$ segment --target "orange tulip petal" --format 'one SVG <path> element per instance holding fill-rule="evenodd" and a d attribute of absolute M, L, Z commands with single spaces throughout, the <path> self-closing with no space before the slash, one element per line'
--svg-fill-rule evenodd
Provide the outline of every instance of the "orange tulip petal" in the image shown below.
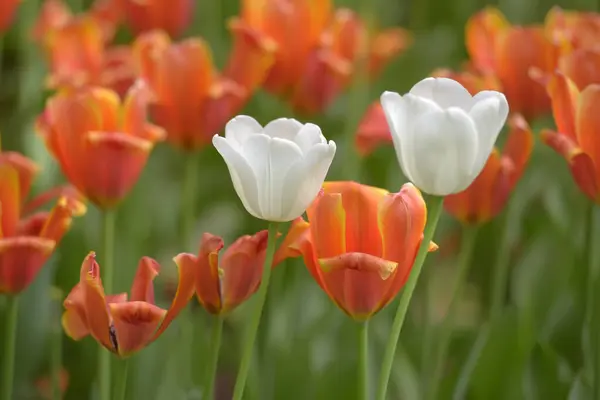
<path fill-rule="evenodd" d="M 0 239 L 0 293 L 18 294 L 33 282 L 42 267 L 51 254 L 55 247 L 55 242 L 51 240 L 36 237 L 26 236 L 13 237 Z"/>
<path fill-rule="evenodd" d="M 20 211 L 22 200 L 20 197 L 19 176 L 18 170 L 14 167 L 8 164 L 0 164 L 0 206 L 1 228 L 0 237 L 8 237 L 15 234 L 21 211 Z"/>
<path fill-rule="evenodd" d="M 512 190 L 516 185 L 518 181 L 521 177 L 532 153 L 534 144 L 534 136 L 526 120 L 520 114 L 513 114 L 508 121 L 510 129 L 508 139 L 503 149 L 502 158 L 504 160 L 510 161 L 511 169 L 509 172 L 508 190 Z"/>
<path fill-rule="evenodd" d="M 600 53 L 598 50 L 586 49 L 578 49 L 564 56 L 559 61 L 559 69 L 581 90 L 591 84 L 600 83 Z"/>
<path fill-rule="evenodd" d="M 28 214 L 44 206 L 51 201 L 52 201 L 62 198 L 66 199 L 73 216 L 82 216 L 88 211 L 84 203 L 85 199 L 81 193 L 76 190 L 73 186 L 69 185 L 60 186 L 54 187 L 38 195 L 31 200 L 27 202 L 23 209 L 23 214 Z"/>
<path fill-rule="evenodd" d="M 275 252 L 273 265 L 275 266 L 284 261 L 285 259 L 298 257 L 302 255 L 299 249 L 301 246 L 298 242 L 307 240 L 305 236 L 310 234 L 310 225 L 301 217 L 297 217 L 291 224 L 285 237 Z"/>
<path fill-rule="evenodd" d="M 121 357 L 126 357 L 135 352 L 140 350 L 153 341 L 154 335 L 156 330 L 166 315 L 167 311 L 144 301 L 128 301 L 130 302 L 114 303 L 109 304 L 110 313 L 113 319 L 113 324 L 116 337 L 116 350 Z"/>
<path fill-rule="evenodd" d="M 189 254 L 189 263 L 196 263 L 196 279 L 195 283 L 198 300 L 209 313 L 216 314 L 220 313 L 222 307 L 221 276 L 219 269 L 219 258 L 218 253 L 224 246 L 222 238 L 208 233 L 204 233 L 201 241 L 199 254 L 197 258 Z"/>
<path fill-rule="evenodd" d="M 413 40 L 411 34 L 407 31 L 401 28 L 391 28 L 377 33 L 370 44 L 369 71 L 370 76 L 375 76 L 379 74 L 390 61 L 394 57 L 405 50 L 411 45 Z"/>
<path fill-rule="evenodd" d="M 497 63 L 496 57 L 494 50 L 498 34 L 511 26 L 504 16 L 498 9 L 491 7 L 486 7 L 485 9 L 475 14 L 467 21 L 465 34 L 467 51 L 477 68 L 482 71 L 495 70 Z"/>
<path fill-rule="evenodd" d="M 320 194 L 306 211 L 310 222 L 311 230 L 311 240 L 315 252 L 319 258 L 330 258 L 342 254 L 346 252 L 346 240 L 345 236 L 346 228 L 346 213 L 343 206 L 342 195 L 338 193 Z"/>
<path fill-rule="evenodd" d="M 90 334 L 85 307 L 83 290 L 81 285 L 77 284 L 71 291 L 65 300 L 63 304 L 65 308 L 61 321 L 65 333 L 74 340 L 80 340 Z"/>
<path fill-rule="evenodd" d="M 586 87 L 580 94 L 577 105 L 576 120 L 576 125 L 577 141 L 581 149 L 593 160 L 596 165 L 596 174 L 600 174 L 600 138 L 598 133 L 600 132 L 600 84 L 593 84 Z"/>
<path fill-rule="evenodd" d="M 43 238 L 51 239 L 58 244 L 66 232 L 67 232 L 71 225 L 74 207 L 74 205 L 68 201 L 67 197 L 61 197 L 48 216 L 39 234 Z M 81 204 L 80 206 L 75 205 L 75 211 L 78 211 L 78 207 L 85 207 Z"/>
<path fill-rule="evenodd" d="M 26 199 L 29 194 L 33 181 L 40 169 L 38 165 L 32 160 L 17 152 L 8 151 L 0 153 L 0 165 L 5 163 L 12 166 L 17 170 L 19 177 L 19 181 L 20 197 L 22 200 Z"/>
<path fill-rule="evenodd" d="M 160 269 L 160 265 L 153 259 L 149 257 L 142 257 L 139 262 L 137 271 L 132 284 L 131 291 L 131 301 L 148 302 L 146 303 L 154 304 L 154 290 L 153 281 L 159 273 Z"/>
<path fill-rule="evenodd" d="M 361 156 L 366 156 L 370 154 L 378 147 L 383 144 L 392 144 L 392 138 L 389 128 L 381 103 L 378 101 L 369 106 L 358 127 L 355 139 L 355 144 L 358 151 Z"/>
<path fill-rule="evenodd" d="M 575 114 L 577 105 L 577 100 L 579 96 L 579 92 L 576 86 L 563 74 L 559 72 L 554 72 L 550 77 L 547 83 L 547 90 L 552 102 L 552 108 L 558 131 L 576 140 Z"/>

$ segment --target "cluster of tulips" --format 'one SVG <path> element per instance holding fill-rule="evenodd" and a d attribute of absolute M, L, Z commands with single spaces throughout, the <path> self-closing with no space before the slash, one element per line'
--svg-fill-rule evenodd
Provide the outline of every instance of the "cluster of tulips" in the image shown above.
<path fill-rule="evenodd" d="M 393 143 L 400 170 L 408 181 L 395 193 L 352 181 L 325 182 L 337 145 L 325 139 L 318 125 L 279 117 L 263 126 L 252 117 L 240 114 L 256 90 L 262 88 L 288 102 L 294 110 L 305 115 L 322 112 L 360 73 L 373 80 L 390 59 L 410 45 L 410 35 L 399 27 L 373 33 L 354 11 L 334 8 L 330 1 L 242 1 L 240 15 L 229 22 L 234 44 L 223 72 L 214 69 L 208 44 L 200 38 L 178 39 L 187 25 L 193 2 L 189 0 L 97 0 L 89 10 L 74 15 L 61 0 L 45 0 L 31 35 L 45 53 L 48 67 L 47 88 L 53 92 L 37 120 L 36 128 L 70 185 L 58 187 L 27 201 L 37 167 L 33 160 L 13 151 L 0 152 L 0 293 L 7 299 L 6 346 L 0 353 L 3 364 L 0 400 L 12 400 L 15 331 L 19 295 L 35 278 L 69 228 L 73 218 L 85 214 L 87 202 L 103 212 L 104 238 L 100 266 L 93 251 L 84 257 L 78 283 L 65 298 L 62 322 L 65 333 L 76 341 L 91 335 L 99 344 L 98 400 L 122 399 L 126 388 L 111 382 L 111 355 L 126 359 L 158 338 L 195 296 L 207 312 L 213 315 L 218 333 L 227 314 L 255 294 L 257 298 L 249 317 L 233 398 L 242 400 L 273 267 L 288 258 L 301 257 L 314 280 L 340 309 L 358 323 L 361 338 L 358 365 L 359 399 L 368 399 L 371 392 L 366 370 L 368 320 L 401 294 L 377 384 L 377 400 L 385 400 L 398 339 L 427 254 L 437 249 L 433 236 L 443 208 L 467 226 L 484 224 L 500 213 L 524 171 L 535 143 L 528 121 L 552 111 L 557 130 L 542 130 L 541 139 L 566 158 L 576 183 L 593 202 L 600 202 L 600 128 L 596 114 L 600 111 L 600 15 L 551 9 L 543 26 L 512 27 L 497 9 L 486 9 L 473 16 L 466 25 L 467 48 L 471 58 L 462 71 L 438 70 L 414 85 L 406 95 L 387 91 L 369 108 L 357 128 L 356 147 L 364 158 L 382 144 Z M 177 289 L 168 310 L 155 305 L 153 282 L 161 267 L 150 257 L 141 257 L 130 293 L 113 293 L 114 269 L 115 211 L 137 181 L 155 145 L 164 140 L 189 154 L 212 144 L 227 165 L 235 192 L 249 215 L 268 222 L 268 229 L 236 239 L 225 251 L 223 238 L 205 232 L 197 254 L 181 253 L 173 258 L 179 273 Z M 441 339 L 426 398 L 436 398 L 443 363 L 450 336 Z M 213 344 L 203 398 L 212 399 L 221 333 Z M 19 1 L 3 0 L 0 6 L 0 28 L 7 29 Z M 130 45 L 114 45 L 115 32 L 123 23 L 137 35 Z M 501 152 L 494 143 L 508 120 L 508 140 Z M 465 276 L 461 273 L 452 293 L 459 297 Z M 463 246 L 473 248 L 473 237 L 465 234 Z M 305 35 L 293 34 L 300 25 Z M 52 201 L 52 209 L 38 211 Z M 191 238 L 189 228 L 182 241 Z"/>

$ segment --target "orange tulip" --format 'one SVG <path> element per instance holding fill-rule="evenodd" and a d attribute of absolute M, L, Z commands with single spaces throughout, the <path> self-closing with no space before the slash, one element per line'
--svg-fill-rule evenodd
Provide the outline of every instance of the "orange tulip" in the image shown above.
<path fill-rule="evenodd" d="M 453 194 L 445 197 L 444 202 L 445 209 L 456 218 L 466 224 L 479 224 L 487 222 L 497 215 L 502 209 L 506 203 L 512 190 L 513 190 L 523 173 L 532 151 L 534 140 L 531 130 L 522 116 L 514 115 L 508 120 L 511 130 L 502 154 L 495 148 L 481 173 L 467 189 L 459 193 Z"/>
<path fill-rule="evenodd" d="M 544 25 L 547 33 L 553 40 L 558 41 L 566 40 L 573 48 L 598 49 L 598 37 L 600 37 L 600 15 L 592 12 L 565 11 L 556 5 L 547 13 Z"/>
<path fill-rule="evenodd" d="M 480 71 L 494 73 L 499 79 L 512 111 L 521 113 L 528 119 L 533 118 L 550 110 L 550 100 L 545 92 L 529 75 L 530 68 L 536 68 L 544 72 L 551 72 L 556 68 L 561 47 L 554 43 L 546 34 L 542 26 L 511 26 L 499 10 L 489 7 L 469 18 L 466 29 L 466 41 L 467 49 L 475 67 Z"/>
<path fill-rule="evenodd" d="M 77 341 L 90 335 L 107 349 L 120 357 L 125 358 L 142 349 L 159 337 L 187 304 L 193 294 L 193 271 L 186 269 L 184 265 L 179 265 L 179 282 L 177 292 L 168 310 L 155 306 L 153 280 L 159 274 L 160 266 L 156 261 L 148 257 L 143 257 L 140 261 L 133 281 L 129 299 L 126 293 L 105 295 L 100 275 L 100 265 L 95 261 L 95 252 L 90 252 L 83 261 L 80 274 L 80 281 L 71 291 L 64 302 L 65 311 L 62 318 L 63 327 L 67 335 Z"/>
<path fill-rule="evenodd" d="M 38 209 L 54 197 L 44 193 L 38 198 L 32 200 L 31 205 L 25 202 L 38 169 L 34 162 L 18 153 L 12 152 L 1 152 L 0 157 L 0 202 L 1 206 L 0 221 L 0 293 L 17 294 L 31 284 L 70 226 L 72 217 L 82 215 L 85 211 L 85 206 L 75 197 L 66 197 L 67 192 L 54 191 L 51 195 L 62 194 L 51 211 L 38 211 Z"/>
<path fill-rule="evenodd" d="M 548 93 L 552 100 L 553 112 L 558 131 L 544 130 L 541 134 L 542 140 L 566 159 L 575 181 L 581 190 L 593 201 L 600 203 L 600 142 L 598 135 L 600 127 L 600 85 L 592 84 L 579 91 L 573 82 L 560 72 L 556 72 L 548 78 L 546 86 Z"/>
<path fill-rule="evenodd" d="M 3 0 L 0 4 L 0 33 L 1 33 L 9 29 L 10 25 L 11 25 L 21 0 Z"/>
<path fill-rule="evenodd" d="M 136 35 L 145 32 L 153 30 L 162 30 L 168 33 L 172 37 L 178 37 L 191 22 L 195 0 L 120 0 L 125 19 L 128 25 Z"/>
<path fill-rule="evenodd" d="M 366 320 L 388 304 L 402 288 L 408 278 L 422 238 L 426 220 L 426 206 L 419 191 L 411 184 L 405 184 L 399 193 L 389 193 L 385 190 L 351 182 L 326 182 L 322 192 L 307 211 L 308 223 L 300 219 L 294 222 L 295 230 L 303 233 L 290 247 L 303 256 L 305 264 L 316 281 L 327 294 L 346 314 L 358 321 Z M 433 250 L 438 247 L 432 243 L 429 250 Z"/>
<path fill-rule="evenodd" d="M 275 63 L 265 83 L 265 87 L 273 93 L 288 99 L 295 109 L 302 112 L 312 113 L 322 111 L 345 86 L 349 83 L 354 72 L 359 51 L 366 51 L 368 56 L 368 72 L 372 75 L 378 73 L 389 60 L 407 47 L 411 41 L 407 32 L 398 28 L 385 30 L 368 39 L 366 26 L 353 11 L 346 9 L 333 10 L 330 0 L 316 1 L 294 0 L 279 1 L 275 0 L 243 0 L 240 19 L 256 31 L 261 32 L 270 37 L 278 44 Z"/>
<path fill-rule="evenodd" d="M 392 144 L 392 139 L 388 124 L 380 102 L 376 101 L 370 105 L 360 122 L 355 137 L 355 146 L 360 156 L 368 156 L 380 146 L 383 145 Z M 431 75 L 435 77 L 447 77 L 457 81 L 461 84 L 473 95 L 482 90 L 499 90 L 499 84 L 493 75 L 483 75 L 468 71 L 457 72 L 446 69 L 437 69 Z"/>
<path fill-rule="evenodd" d="M 187 39 L 174 44 L 164 32 L 154 31 L 141 35 L 134 44 L 135 57 L 142 77 L 148 82 L 156 97 L 156 103 L 152 107 L 151 112 L 154 119 L 158 124 L 166 129 L 168 142 L 187 150 L 196 150 L 210 143 L 213 136 L 223 128 L 226 122 L 239 112 L 264 77 L 272 59 L 273 43 L 250 33 L 242 25 L 233 28 L 237 35 L 236 39 L 254 47 L 236 45 L 230 60 L 238 66 L 226 68 L 227 73 L 221 76 L 214 70 L 210 51 L 206 43 L 200 38 Z"/>
<path fill-rule="evenodd" d="M 269 231 L 263 230 L 252 236 L 246 235 L 239 238 L 227 248 L 219 260 L 219 252 L 224 246 L 223 238 L 204 232 L 198 256 L 188 253 L 181 253 L 175 259 L 176 264 L 195 271 L 195 290 L 199 301 L 210 314 L 224 314 L 231 311 L 251 297 L 257 290 L 261 281 Z M 276 251 L 273 266 L 275 266 L 285 258 L 284 249 Z"/>
<path fill-rule="evenodd" d="M 581 90 L 587 86 L 594 83 L 600 83 L 600 50 L 582 48 L 572 51 L 572 52 L 561 57 L 559 61 L 559 70 L 576 84 L 577 87 Z"/>
<path fill-rule="evenodd" d="M 98 207 L 105 209 L 115 207 L 128 193 L 137 180 L 155 143 L 164 138 L 164 130 L 147 122 L 146 109 L 150 94 L 143 82 L 139 81 L 130 90 L 125 100 L 121 102 L 116 92 L 107 89 L 94 87 L 73 92 L 64 90 L 55 95 L 48 100 L 45 111 L 38 121 L 38 129 L 43 136 L 50 151 L 59 163 L 63 172 L 71 183 Z"/>

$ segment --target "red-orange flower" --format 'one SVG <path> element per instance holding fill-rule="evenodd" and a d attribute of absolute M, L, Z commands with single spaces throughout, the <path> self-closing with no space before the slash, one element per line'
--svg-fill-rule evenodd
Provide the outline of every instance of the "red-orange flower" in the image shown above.
<path fill-rule="evenodd" d="M 466 46 L 474 66 L 478 71 L 494 73 L 499 79 L 512 111 L 521 113 L 528 119 L 533 118 L 550 110 L 550 101 L 544 90 L 529 75 L 530 68 L 535 68 L 545 72 L 550 72 L 556 68 L 561 49 L 546 33 L 543 26 L 511 26 L 500 11 L 492 7 L 488 7 L 470 18 L 466 27 Z"/>
<path fill-rule="evenodd" d="M 445 197 L 444 202 L 445 209 L 456 218 L 465 224 L 480 224 L 489 221 L 499 213 L 506 203 L 512 190 L 513 190 L 523 173 L 532 151 L 534 140 L 533 135 L 527 123 L 522 116 L 515 114 L 509 119 L 510 131 L 508 139 L 501 155 L 495 147 L 481 173 L 467 189 L 459 193 L 453 194 Z"/>
<path fill-rule="evenodd" d="M 21 0 L 3 0 L 0 4 L 0 33 L 6 31 L 11 26 L 12 22 Z"/>
<path fill-rule="evenodd" d="M 326 182 L 321 193 L 307 211 L 308 223 L 300 219 L 294 222 L 296 233 L 302 230 L 304 234 L 290 247 L 301 253 L 308 269 L 319 285 L 344 312 L 356 320 L 366 320 L 388 304 L 402 288 L 408 278 L 421 241 L 426 220 L 426 205 L 419 191 L 411 184 L 405 184 L 399 193 L 389 193 L 385 190 L 351 182 Z M 433 250 L 438 247 L 432 243 L 429 250 Z"/>
<path fill-rule="evenodd" d="M 143 82 L 139 81 L 130 90 L 125 100 L 121 101 L 116 93 L 108 89 L 95 87 L 83 89 L 79 91 L 61 91 L 48 100 L 45 111 L 38 121 L 38 129 L 43 136 L 49 149 L 60 165 L 63 172 L 72 184 L 96 205 L 104 209 L 116 206 L 128 193 L 137 180 L 155 143 L 164 138 L 164 130 L 147 122 L 146 110 L 150 94 Z"/>
<path fill-rule="evenodd" d="M 43 194 L 31 201 L 31 205 L 26 203 L 33 179 L 38 169 L 34 162 L 18 153 L 12 152 L 1 152 L 0 157 L 0 259 L 0 293 L 17 294 L 31 284 L 64 235 L 68 231 L 73 216 L 85 213 L 85 207 L 77 198 L 64 196 L 67 192 L 54 192 L 49 195 Z M 38 209 L 53 198 L 54 194 L 61 194 L 52 211 L 39 211 Z"/>
<path fill-rule="evenodd" d="M 310 113 L 322 111 L 349 82 L 356 68 L 359 53 L 367 57 L 368 71 L 372 76 L 380 71 L 389 60 L 407 47 L 411 41 L 407 32 L 399 28 L 385 30 L 368 39 L 366 26 L 353 11 L 346 9 L 333 10 L 331 1 L 275 0 L 243 0 L 240 19 L 256 31 L 264 33 L 273 39 L 278 45 L 275 62 L 265 83 L 265 87 L 271 92 L 289 100 L 293 107 L 299 111 Z"/>
<path fill-rule="evenodd" d="M 573 82 L 560 72 L 556 72 L 548 78 L 546 86 L 548 93 L 552 100 L 553 112 L 558 131 L 544 130 L 541 135 L 543 141 L 565 158 L 569 164 L 570 169 L 575 181 L 581 190 L 593 201 L 600 203 L 600 142 L 598 134 L 600 130 L 600 84 L 591 84 L 580 92 Z"/>
<path fill-rule="evenodd" d="M 592 12 L 564 11 L 557 5 L 547 12 L 544 24 L 547 34 L 554 40 L 558 42 L 565 40 L 574 48 L 599 49 L 598 38 L 600 36 L 600 14 Z"/>
<path fill-rule="evenodd" d="M 587 86 L 594 83 L 600 83 L 600 49 L 594 50 L 595 49 L 580 48 L 562 56 L 559 61 L 559 70 L 571 80 L 575 83 L 577 87 L 581 90 Z"/>
<path fill-rule="evenodd" d="M 261 281 L 269 231 L 263 230 L 252 236 L 246 235 L 239 238 L 226 249 L 219 258 L 219 252 L 224 246 L 223 238 L 207 233 L 203 235 L 198 256 L 188 253 L 181 253 L 174 259 L 177 264 L 188 269 L 195 271 L 195 289 L 198 300 L 210 314 L 223 314 L 231 311 L 250 297 L 257 291 Z M 273 266 L 275 266 L 287 256 L 282 248 L 275 255 Z"/>
<path fill-rule="evenodd" d="M 162 333 L 185 306 L 193 295 L 193 271 L 186 269 L 186 265 L 179 265 L 179 280 L 177 292 L 168 310 L 155 306 L 153 280 L 159 274 L 160 266 L 156 261 L 148 257 L 143 257 L 139 263 L 129 296 L 125 293 L 105 295 L 100 275 L 100 265 L 95 261 L 95 252 L 90 252 L 83 261 L 80 273 L 80 281 L 72 290 L 64 301 L 65 311 L 62 318 L 63 327 L 66 333 L 76 341 L 90 335 L 107 349 L 120 357 L 127 357 L 142 349 L 156 339 Z"/>
<path fill-rule="evenodd" d="M 126 22 L 135 34 L 158 29 L 165 31 L 172 37 L 176 37 L 180 35 L 189 24 L 193 15 L 195 0 L 120 0 Z"/>
<path fill-rule="evenodd" d="M 151 113 L 155 121 L 166 129 L 168 142 L 187 150 L 196 150 L 210 143 L 213 135 L 220 131 L 228 120 L 240 111 L 252 93 L 262 81 L 272 61 L 273 43 L 248 31 L 243 25 L 233 27 L 236 37 L 236 43 L 225 74 L 219 75 L 213 66 L 210 50 L 207 44 L 200 38 L 187 39 L 174 44 L 164 32 L 154 31 L 141 35 L 134 44 L 135 57 L 142 77 L 148 82 L 156 97 L 156 103 L 152 105 Z"/>
<path fill-rule="evenodd" d="M 360 156 L 367 156 L 377 149 L 379 146 L 384 145 L 392 144 L 392 139 L 388 124 L 382 107 L 380 101 L 376 101 L 371 104 L 362 118 L 357 129 L 355 137 L 355 146 Z M 437 77 L 446 77 L 457 81 L 462 85 L 473 95 L 483 90 L 500 90 L 499 84 L 493 75 L 488 74 L 484 75 L 469 71 L 453 71 L 446 69 L 437 69 L 432 72 L 432 76 Z"/>

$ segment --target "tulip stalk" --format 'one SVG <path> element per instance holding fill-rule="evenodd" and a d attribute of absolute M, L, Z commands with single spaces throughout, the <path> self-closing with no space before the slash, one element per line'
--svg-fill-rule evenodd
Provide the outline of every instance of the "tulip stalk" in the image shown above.
<path fill-rule="evenodd" d="M 51 389 L 52 387 L 51 395 L 53 400 L 62 400 L 62 395 L 60 374 L 62 366 L 62 350 L 63 330 L 61 324 L 61 318 L 60 318 L 62 307 L 61 300 L 63 297 L 62 291 L 58 288 L 53 288 L 54 308 L 55 312 L 53 316 L 52 327 L 53 325 L 52 334 L 51 359 Z"/>
<path fill-rule="evenodd" d="M 121 360 L 121 371 L 120 371 L 118 383 L 117 383 L 115 400 L 124 400 L 128 397 L 126 396 L 127 392 L 127 384 L 129 365 L 129 358 Z"/>
<path fill-rule="evenodd" d="M 116 212 L 111 210 L 105 210 L 103 216 L 103 254 L 104 258 L 103 269 L 103 278 L 102 280 L 105 293 L 113 293 L 114 275 L 114 244 L 116 217 Z M 100 393 L 99 400 L 111 400 L 111 353 L 99 345 L 98 361 L 99 363 L 98 367 L 99 393 Z"/>
<path fill-rule="evenodd" d="M 452 287 L 450 303 L 440 330 L 440 336 L 438 340 L 438 347 L 434 361 L 431 381 L 429 387 L 431 391 L 426 398 L 431 399 L 436 399 L 442 374 L 443 367 L 448 351 L 453 331 L 453 326 L 457 309 L 470 268 L 478 231 L 477 227 L 464 226 L 463 235 L 461 239 L 461 248 L 459 253 L 458 268 Z"/>
<path fill-rule="evenodd" d="M 368 369 L 368 321 L 363 322 L 359 323 L 358 331 L 359 349 L 358 376 L 358 398 L 362 400 L 369 400 Z"/>
<path fill-rule="evenodd" d="M 13 391 L 15 349 L 16 341 L 16 334 L 18 318 L 18 297 L 15 295 L 11 295 L 6 298 L 5 306 L 6 316 L 4 324 L 4 348 L 2 354 L 3 363 L 2 367 L 2 382 L 0 396 L 0 400 L 13 400 L 12 390 Z"/>
<path fill-rule="evenodd" d="M 594 218 L 595 204 L 590 202 L 585 217 L 584 247 L 582 257 L 583 264 L 587 269 L 586 307 L 585 322 L 587 326 L 587 340 L 590 350 L 591 350 L 587 364 L 592 373 L 592 391 L 594 400 L 600 400 L 600 344 L 599 340 L 600 330 L 600 323 L 597 318 L 600 318 L 600 310 L 598 306 L 598 300 L 596 292 L 599 288 L 600 284 L 600 279 L 597 275 L 594 266 L 594 259 L 593 255 L 594 249 Z"/>
<path fill-rule="evenodd" d="M 254 344 L 257 334 L 264 305 L 266 300 L 276 246 L 278 225 L 276 222 L 270 222 L 268 230 L 268 239 L 261 283 L 257 293 L 256 305 L 252 315 L 249 328 L 242 349 L 242 356 L 238 373 L 234 389 L 233 400 L 242 400 L 252 356 Z"/>
<path fill-rule="evenodd" d="M 494 266 L 490 307 L 489 316 L 491 322 L 501 313 L 504 297 L 508 280 L 508 265 L 510 258 L 510 239 L 509 234 L 510 220 L 509 208 L 504 219 L 504 223 L 501 230 L 501 238 L 498 247 L 498 252 Z"/>
<path fill-rule="evenodd" d="M 443 197 L 439 196 L 431 196 L 428 206 L 428 220 L 424 231 L 423 238 L 408 280 L 404 288 L 393 323 L 390 335 L 386 346 L 376 398 L 378 400 L 387 400 L 387 390 L 395 355 L 397 344 L 411 299 L 413 294 L 429 249 L 429 245 L 434 235 L 443 207 Z"/>
<path fill-rule="evenodd" d="M 211 348 L 208 363 L 208 369 L 206 379 L 205 391 L 207 400 L 212 400 L 214 397 L 214 386 L 218 364 L 219 354 L 221 342 L 223 323 L 223 317 L 219 315 L 213 318 L 213 327 L 211 341 Z"/>

